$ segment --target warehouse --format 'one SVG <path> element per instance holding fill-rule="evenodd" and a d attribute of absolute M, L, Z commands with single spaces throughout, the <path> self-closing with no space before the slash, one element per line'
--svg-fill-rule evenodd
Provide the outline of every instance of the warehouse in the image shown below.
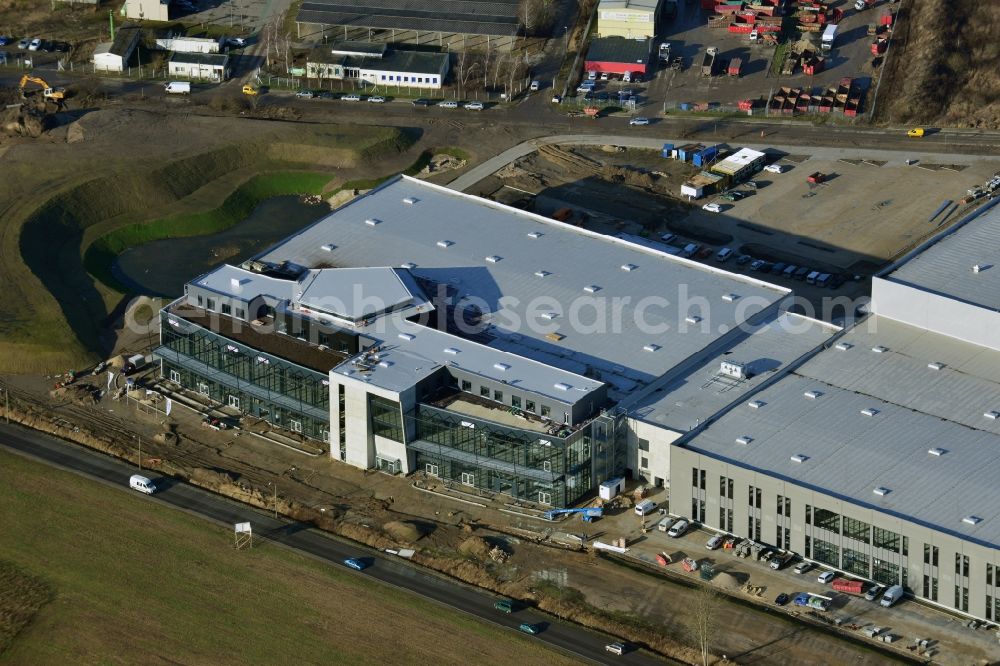
<path fill-rule="evenodd" d="M 597 33 L 602 37 L 622 37 L 628 39 L 648 39 L 656 35 L 660 12 L 660 0 L 601 0 L 598 7 Z"/>
<path fill-rule="evenodd" d="M 1000 232 L 1000 215 L 991 209 L 920 252 L 889 275 L 875 279 L 870 317 L 845 332 L 826 348 L 755 393 L 743 396 L 718 418 L 675 440 L 668 461 L 672 501 L 705 525 L 800 553 L 805 557 L 860 578 L 902 586 L 917 599 L 990 622 L 1000 620 L 1000 489 L 994 481 L 1000 462 L 1000 358 L 995 332 L 1000 305 L 995 276 L 982 268 L 1000 260 L 994 240 Z"/>
<path fill-rule="evenodd" d="M 168 73 L 170 77 L 213 81 L 220 82 L 229 78 L 230 74 L 229 56 L 224 54 L 210 53 L 190 53 L 174 52 L 168 62 Z"/>
<path fill-rule="evenodd" d="M 651 55 L 652 41 L 647 39 L 627 39 L 623 37 L 603 37 L 592 40 L 586 56 L 584 70 L 588 72 L 606 73 L 615 75 L 644 76 L 648 71 Z"/>
<path fill-rule="evenodd" d="M 240 266 L 223 266 L 189 282 L 182 297 L 161 311 L 161 346 L 156 350 L 164 379 L 198 396 L 328 445 L 331 457 L 362 468 L 407 474 L 420 471 L 472 487 L 547 505 L 567 506 L 594 492 L 598 484 L 629 469 L 626 402 L 657 388 L 657 380 L 694 358 L 719 354 L 747 336 L 747 328 L 779 318 L 789 290 L 414 179 L 401 176 L 384 184 Z M 677 297 L 689 291 L 711 297 L 712 308 Z M 605 303 L 616 302 L 618 324 L 593 317 L 611 314 Z"/>
<path fill-rule="evenodd" d="M 307 78 L 358 81 L 373 86 L 382 86 L 398 88 L 441 89 L 449 72 L 450 56 L 446 53 L 424 52 L 390 49 L 386 44 L 348 41 L 335 43 L 329 47 L 317 47 L 307 57 L 306 68 Z"/>
<path fill-rule="evenodd" d="M 117 32 L 112 42 L 98 44 L 94 51 L 93 62 L 96 71 L 115 72 L 121 72 L 125 70 L 139 42 L 141 32 L 138 27 L 122 27 Z"/>
<path fill-rule="evenodd" d="M 479 0 L 442 0 L 432 3 L 415 3 L 402 0 L 304 0 L 296 16 L 297 36 L 300 41 L 324 42 L 328 39 L 355 40 L 363 39 L 378 42 L 432 46 L 444 51 L 485 50 L 508 51 L 520 42 L 519 0 L 498 0 L 490 3 Z"/>

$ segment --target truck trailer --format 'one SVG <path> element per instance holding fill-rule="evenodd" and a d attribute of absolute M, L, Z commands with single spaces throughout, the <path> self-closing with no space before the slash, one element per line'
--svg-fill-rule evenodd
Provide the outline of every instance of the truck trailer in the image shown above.
<path fill-rule="evenodd" d="M 827 52 L 831 51 L 834 45 L 838 32 L 839 24 L 830 24 L 825 27 L 822 37 L 821 46 L 822 51 Z"/>
<path fill-rule="evenodd" d="M 702 75 L 711 77 L 715 75 L 718 61 L 718 47 L 708 47 L 703 59 L 702 70 Z"/>

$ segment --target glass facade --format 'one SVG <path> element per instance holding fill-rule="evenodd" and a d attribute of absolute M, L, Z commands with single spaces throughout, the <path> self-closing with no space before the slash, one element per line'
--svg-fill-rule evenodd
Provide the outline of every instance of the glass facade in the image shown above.
<path fill-rule="evenodd" d="M 860 541 L 866 544 L 870 543 L 870 534 L 871 526 L 867 523 L 859 520 L 844 516 L 843 521 L 843 536 Z"/>
<path fill-rule="evenodd" d="M 314 439 L 328 441 L 329 423 L 329 391 L 326 374 L 304 368 L 275 356 L 264 354 L 189 322 L 178 326 L 168 325 L 165 314 L 161 313 L 161 345 L 154 353 L 163 361 L 162 376 L 176 382 L 185 388 L 205 395 L 212 400 L 238 409 L 242 412 Z"/>
<path fill-rule="evenodd" d="M 416 469 L 427 469 L 433 465 L 438 476 L 488 491 L 508 494 L 514 497 L 559 506 L 569 506 L 596 489 L 599 482 L 624 474 L 626 450 L 624 418 L 601 415 L 572 434 L 560 437 L 536 431 L 517 429 L 420 403 L 406 418 L 415 439 L 406 444 L 416 452 Z"/>
<path fill-rule="evenodd" d="M 817 527 L 831 531 L 840 534 L 840 515 L 831 511 L 819 508 L 815 508 L 813 517 L 814 521 L 813 524 Z"/>
<path fill-rule="evenodd" d="M 371 433 L 398 442 L 405 442 L 404 435 L 402 415 L 399 403 L 374 395 L 369 394 L 369 411 L 371 422 Z"/>
<path fill-rule="evenodd" d="M 840 568 L 839 554 L 840 556 L 840 550 L 838 546 L 818 538 L 814 538 L 812 542 L 813 550 L 813 559 L 836 568 Z"/>

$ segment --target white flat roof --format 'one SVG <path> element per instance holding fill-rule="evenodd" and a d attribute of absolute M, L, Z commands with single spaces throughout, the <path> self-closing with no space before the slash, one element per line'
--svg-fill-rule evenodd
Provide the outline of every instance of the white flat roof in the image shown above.
<path fill-rule="evenodd" d="M 623 11 L 632 10 L 654 12 L 662 0 L 600 0 L 599 7 L 599 11 Z"/>
<path fill-rule="evenodd" d="M 705 348 L 750 317 L 787 296 L 788 289 L 522 211 L 411 178 L 400 177 L 355 200 L 260 255 L 259 259 L 276 263 L 287 261 L 303 267 L 330 265 L 341 267 L 404 266 L 418 279 L 448 289 L 455 303 L 466 299 L 482 309 L 487 324 L 482 337 L 489 347 L 534 359 L 579 374 L 598 377 L 622 393 L 648 383 L 693 354 Z M 552 331 L 563 337 L 553 340 Z"/>
<path fill-rule="evenodd" d="M 425 300 L 413 280 L 405 270 L 382 267 L 367 268 L 321 269 L 310 270 L 299 279 L 301 293 L 296 300 L 301 306 L 351 320 L 358 320 L 366 316 L 396 309 Z"/>
<path fill-rule="evenodd" d="M 764 156 L 765 158 L 765 153 L 747 148 L 741 148 L 740 150 L 716 164 L 715 167 L 721 169 L 726 169 L 737 170 Z"/>

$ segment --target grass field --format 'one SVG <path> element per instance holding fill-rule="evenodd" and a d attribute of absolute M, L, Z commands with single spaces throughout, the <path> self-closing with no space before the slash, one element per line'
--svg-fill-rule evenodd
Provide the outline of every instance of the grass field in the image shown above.
<path fill-rule="evenodd" d="M 0 656 L 0 664 L 73 663 L 296 664 L 466 664 L 470 663 L 569 664 L 573 662 L 534 643 L 531 639 L 497 629 L 437 605 L 265 543 L 249 551 L 234 551 L 231 531 L 140 497 L 0 451 L 0 523 L 5 537 L 0 541 L 0 563 L 11 562 L 22 577 L 40 582 L 25 587 L 25 604 L 35 604 L 51 589 L 52 598 Z"/>

